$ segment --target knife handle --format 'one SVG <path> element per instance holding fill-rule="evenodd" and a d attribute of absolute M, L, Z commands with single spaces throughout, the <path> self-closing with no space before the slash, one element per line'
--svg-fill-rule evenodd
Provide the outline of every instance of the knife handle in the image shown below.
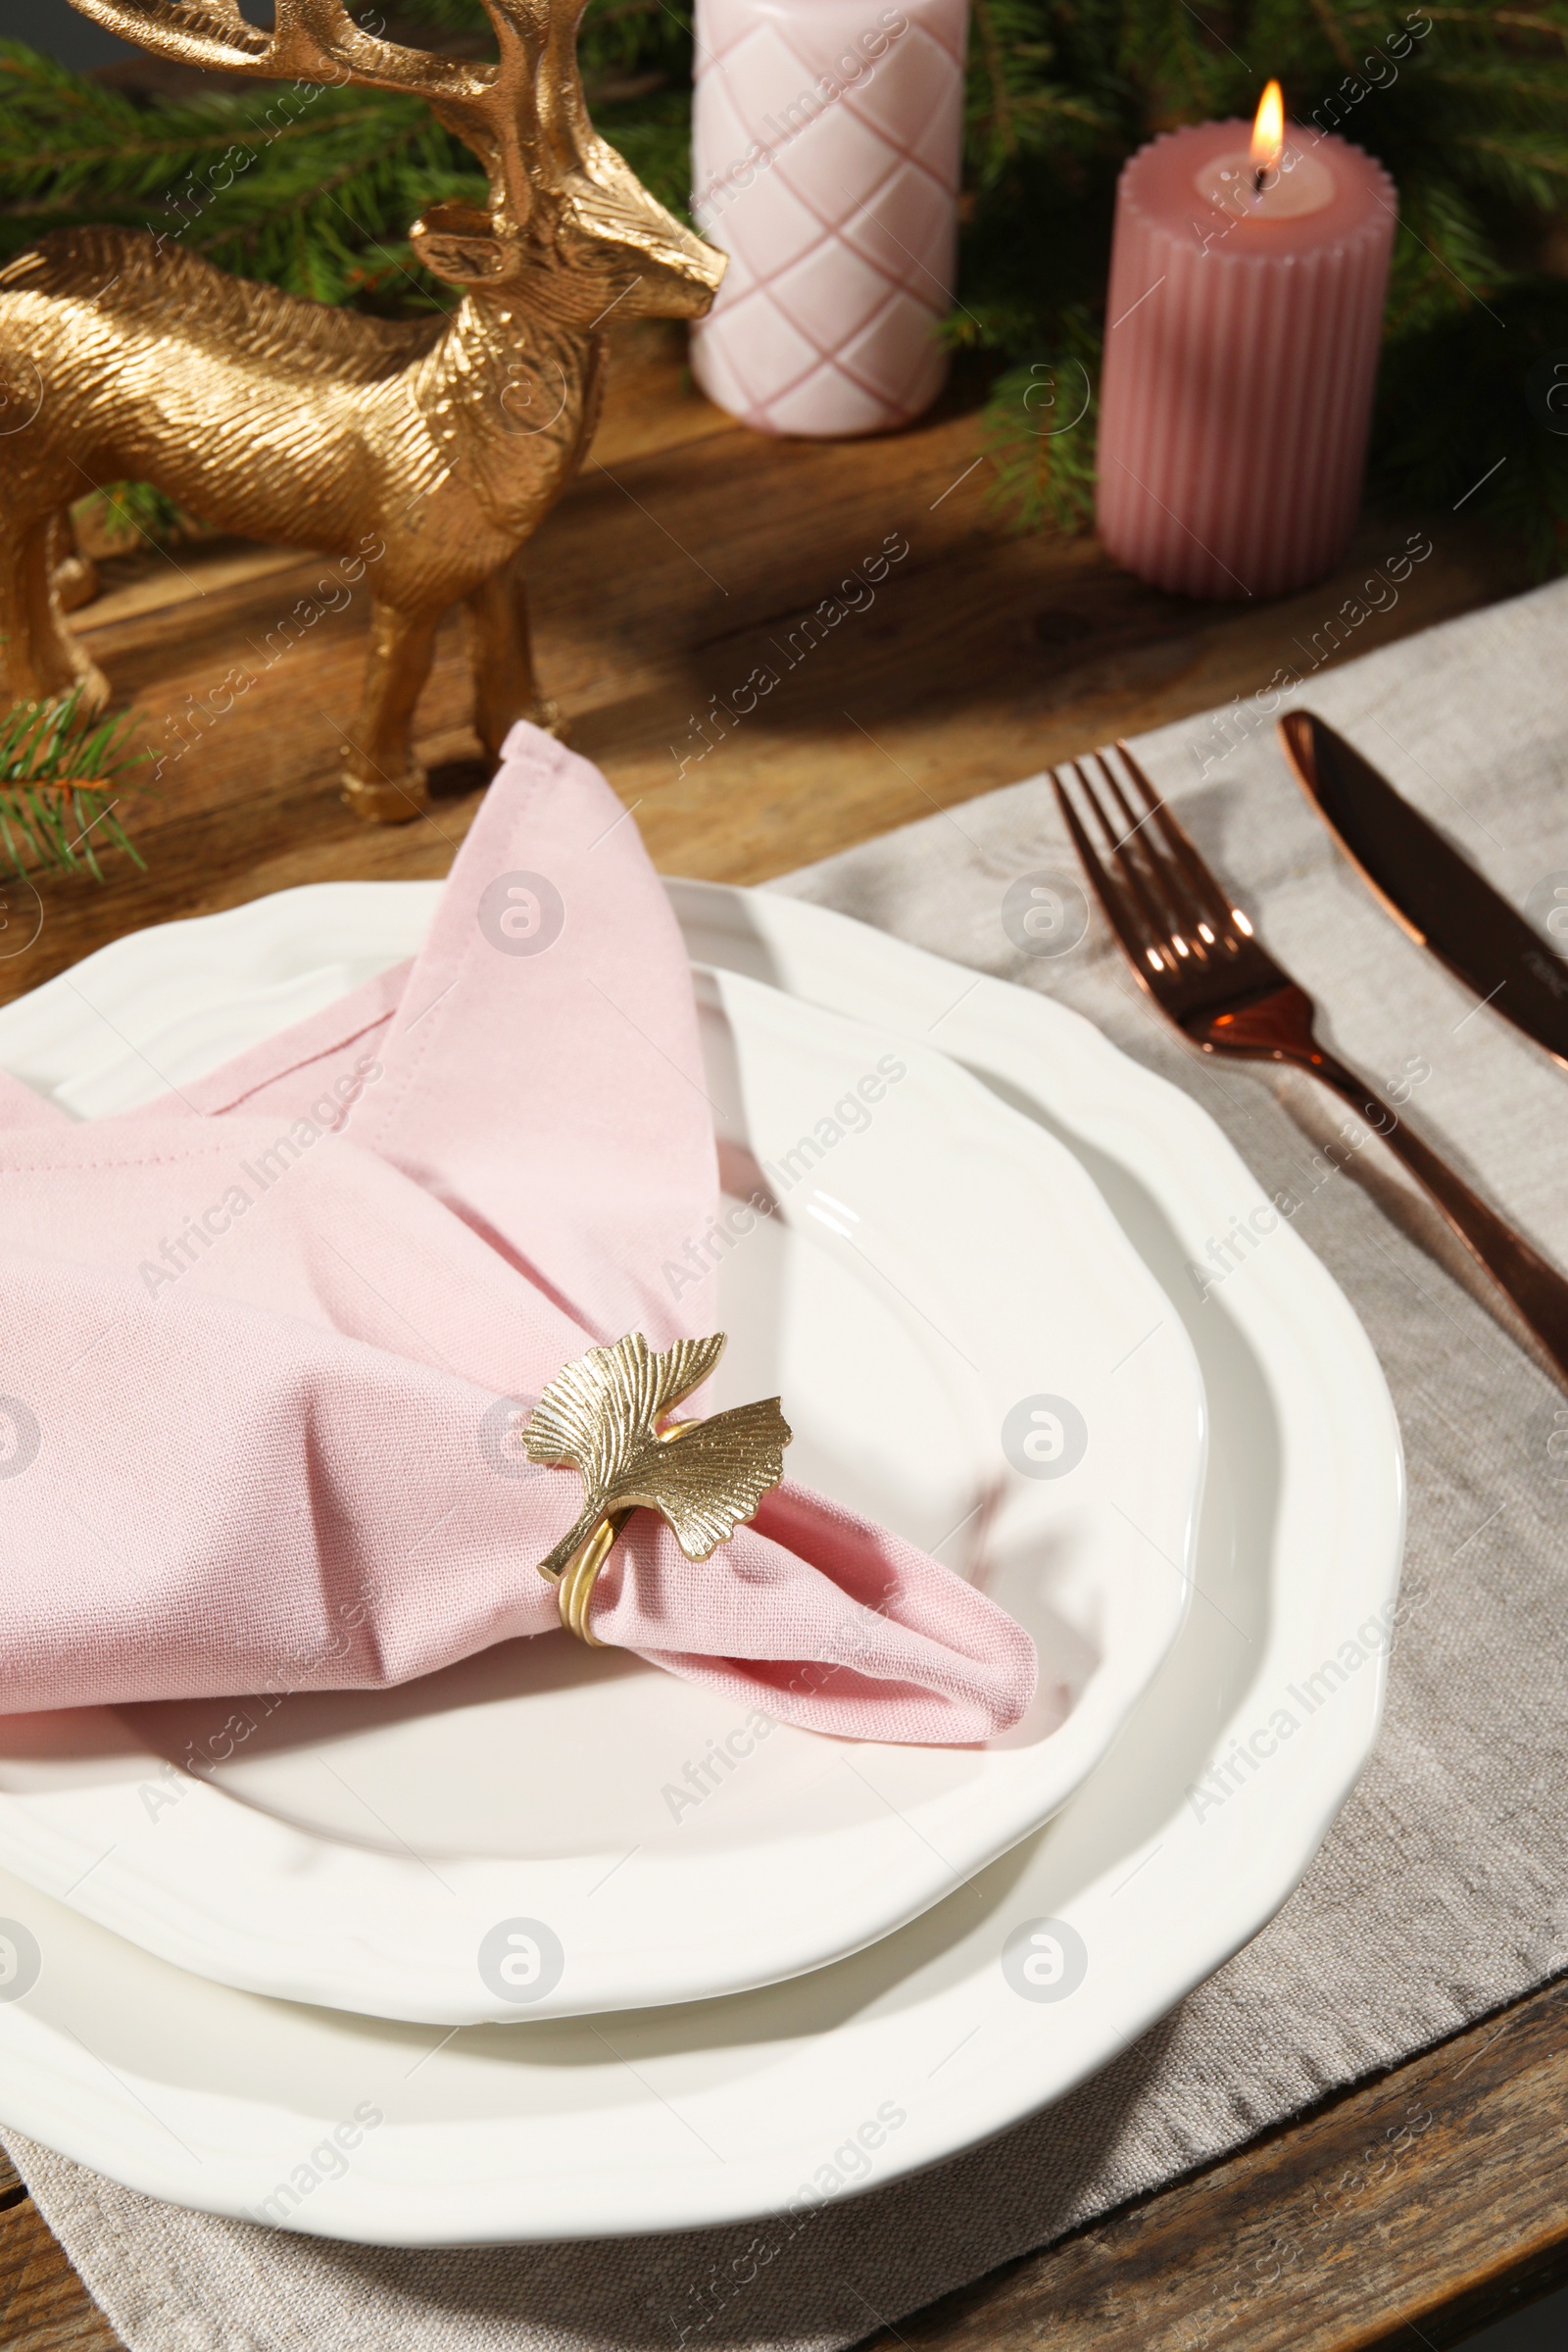
<path fill-rule="evenodd" d="M 1562 1376 L 1568 1383 L 1568 1281 L 1517 1233 L 1361 1078 L 1319 1046 L 1302 1064 L 1336 1090 L 1418 1179 L 1455 1232 L 1508 1296 Z"/>

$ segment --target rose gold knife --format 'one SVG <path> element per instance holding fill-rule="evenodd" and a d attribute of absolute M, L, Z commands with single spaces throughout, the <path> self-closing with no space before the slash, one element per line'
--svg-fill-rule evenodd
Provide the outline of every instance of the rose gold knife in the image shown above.
<path fill-rule="evenodd" d="M 1277 721 L 1286 757 L 1303 790 L 1342 849 L 1385 906 L 1417 943 L 1429 947 L 1465 985 L 1561 1062 L 1568 1066 L 1568 962 L 1358 751 L 1314 713 L 1298 709 Z"/>

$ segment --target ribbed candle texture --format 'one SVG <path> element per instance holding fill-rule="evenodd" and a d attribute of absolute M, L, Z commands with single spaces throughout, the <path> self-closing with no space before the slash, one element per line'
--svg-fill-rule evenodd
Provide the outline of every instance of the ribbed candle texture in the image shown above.
<path fill-rule="evenodd" d="M 967 0 L 698 0 L 694 119 L 694 219 L 732 259 L 712 314 L 693 333 L 693 371 L 709 397 L 753 427 L 781 435 L 858 436 L 907 423 L 935 399 L 947 370 L 935 328 L 952 306 L 961 137 Z"/>
<path fill-rule="evenodd" d="M 1283 594 L 1325 576 L 1345 550 L 1355 524 L 1365 462 L 1397 195 L 1387 173 L 1357 147 L 1292 128 L 1288 139 L 1331 172 L 1335 191 L 1323 209 L 1295 219 L 1236 218 L 1199 193 L 1198 175 L 1219 157 L 1247 151 L 1251 125 L 1232 121 L 1165 133 L 1130 160 L 1120 175 L 1110 278 L 1099 445 L 1098 525 L 1105 547 L 1124 567 L 1169 591 L 1215 599 Z"/>

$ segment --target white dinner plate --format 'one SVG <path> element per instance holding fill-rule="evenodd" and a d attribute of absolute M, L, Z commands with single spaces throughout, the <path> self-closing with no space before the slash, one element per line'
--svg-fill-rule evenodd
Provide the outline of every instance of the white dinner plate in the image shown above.
<path fill-rule="evenodd" d="M 730 1216 L 717 1311 L 731 1342 L 713 1386 L 718 1406 L 781 1394 L 793 1431 L 790 1474 L 936 1552 L 1023 1623 L 1038 1645 L 1040 1690 L 1026 1721 L 983 1748 L 837 1740 L 755 1717 L 733 1699 L 615 1650 L 590 1651 L 561 1636 L 514 1642 L 395 1691 L 298 1694 L 279 1707 L 227 1699 L 0 1719 L 0 1863 L 163 1958 L 234 1986 L 370 2014 L 445 2025 L 603 2012 L 742 1991 L 836 1960 L 902 1925 L 1051 1818 L 1100 1757 L 1175 1640 L 1187 1601 L 1203 1456 L 1202 1390 L 1188 1339 L 1076 1158 L 938 1052 L 732 974 L 698 973 L 699 1018 Z M 350 886 L 290 933 L 249 909 L 138 934 L 89 959 L 62 990 L 71 1020 L 23 1001 L 0 1012 L 0 1063 L 44 1075 L 40 1022 L 48 1026 L 54 1089 L 151 1093 L 170 1058 L 193 1073 L 165 1008 L 197 1005 L 211 1062 L 250 1047 L 292 958 L 356 942 L 364 888 Z M 417 950 L 439 886 L 398 897 L 406 928 L 386 962 Z M 473 1477 L 504 1475 L 510 1455 L 474 1445 Z M 113 1005 L 112 1062 L 93 1004 Z"/>
<path fill-rule="evenodd" d="M 771 896 L 678 884 L 672 891 L 695 960 L 735 966 L 854 1016 L 921 1030 L 939 1017 L 952 1053 L 1079 1156 L 1192 1336 L 1208 1392 L 1211 1444 L 1197 1555 L 1197 1597 L 1168 1659 L 1104 1758 L 1053 1822 L 909 1925 L 836 1966 L 719 2002 L 445 2034 L 272 2001 L 188 1977 L 8 1875 L 0 1898 L 11 1955 L 0 1990 L 0 2111 L 8 2123 L 135 2187 L 189 2205 L 332 2237 L 392 2244 L 540 2240 L 714 2225 L 872 2186 L 956 2152 L 1054 2099 L 1110 2059 L 1261 1927 L 1297 1884 L 1367 1756 L 1378 1719 L 1403 1528 L 1402 1467 L 1393 1407 L 1365 1334 L 1337 1287 L 1290 1227 L 1281 1227 L 1200 1304 L 1186 1272 L 1212 1235 L 1265 1204 L 1255 1181 L 1205 1113 L 1049 1000 L 975 976 L 813 907 Z"/>

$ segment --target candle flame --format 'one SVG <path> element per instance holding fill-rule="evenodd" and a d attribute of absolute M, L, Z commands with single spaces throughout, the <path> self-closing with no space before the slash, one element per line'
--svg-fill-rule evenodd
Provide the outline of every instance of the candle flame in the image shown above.
<path fill-rule="evenodd" d="M 1258 106 L 1250 140 L 1250 157 L 1255 173 L 1271 172 L 1278 167 L 1284 148 L 1285 125 L 1283 93 L 1278 79 L 1270 79 Z"/>

